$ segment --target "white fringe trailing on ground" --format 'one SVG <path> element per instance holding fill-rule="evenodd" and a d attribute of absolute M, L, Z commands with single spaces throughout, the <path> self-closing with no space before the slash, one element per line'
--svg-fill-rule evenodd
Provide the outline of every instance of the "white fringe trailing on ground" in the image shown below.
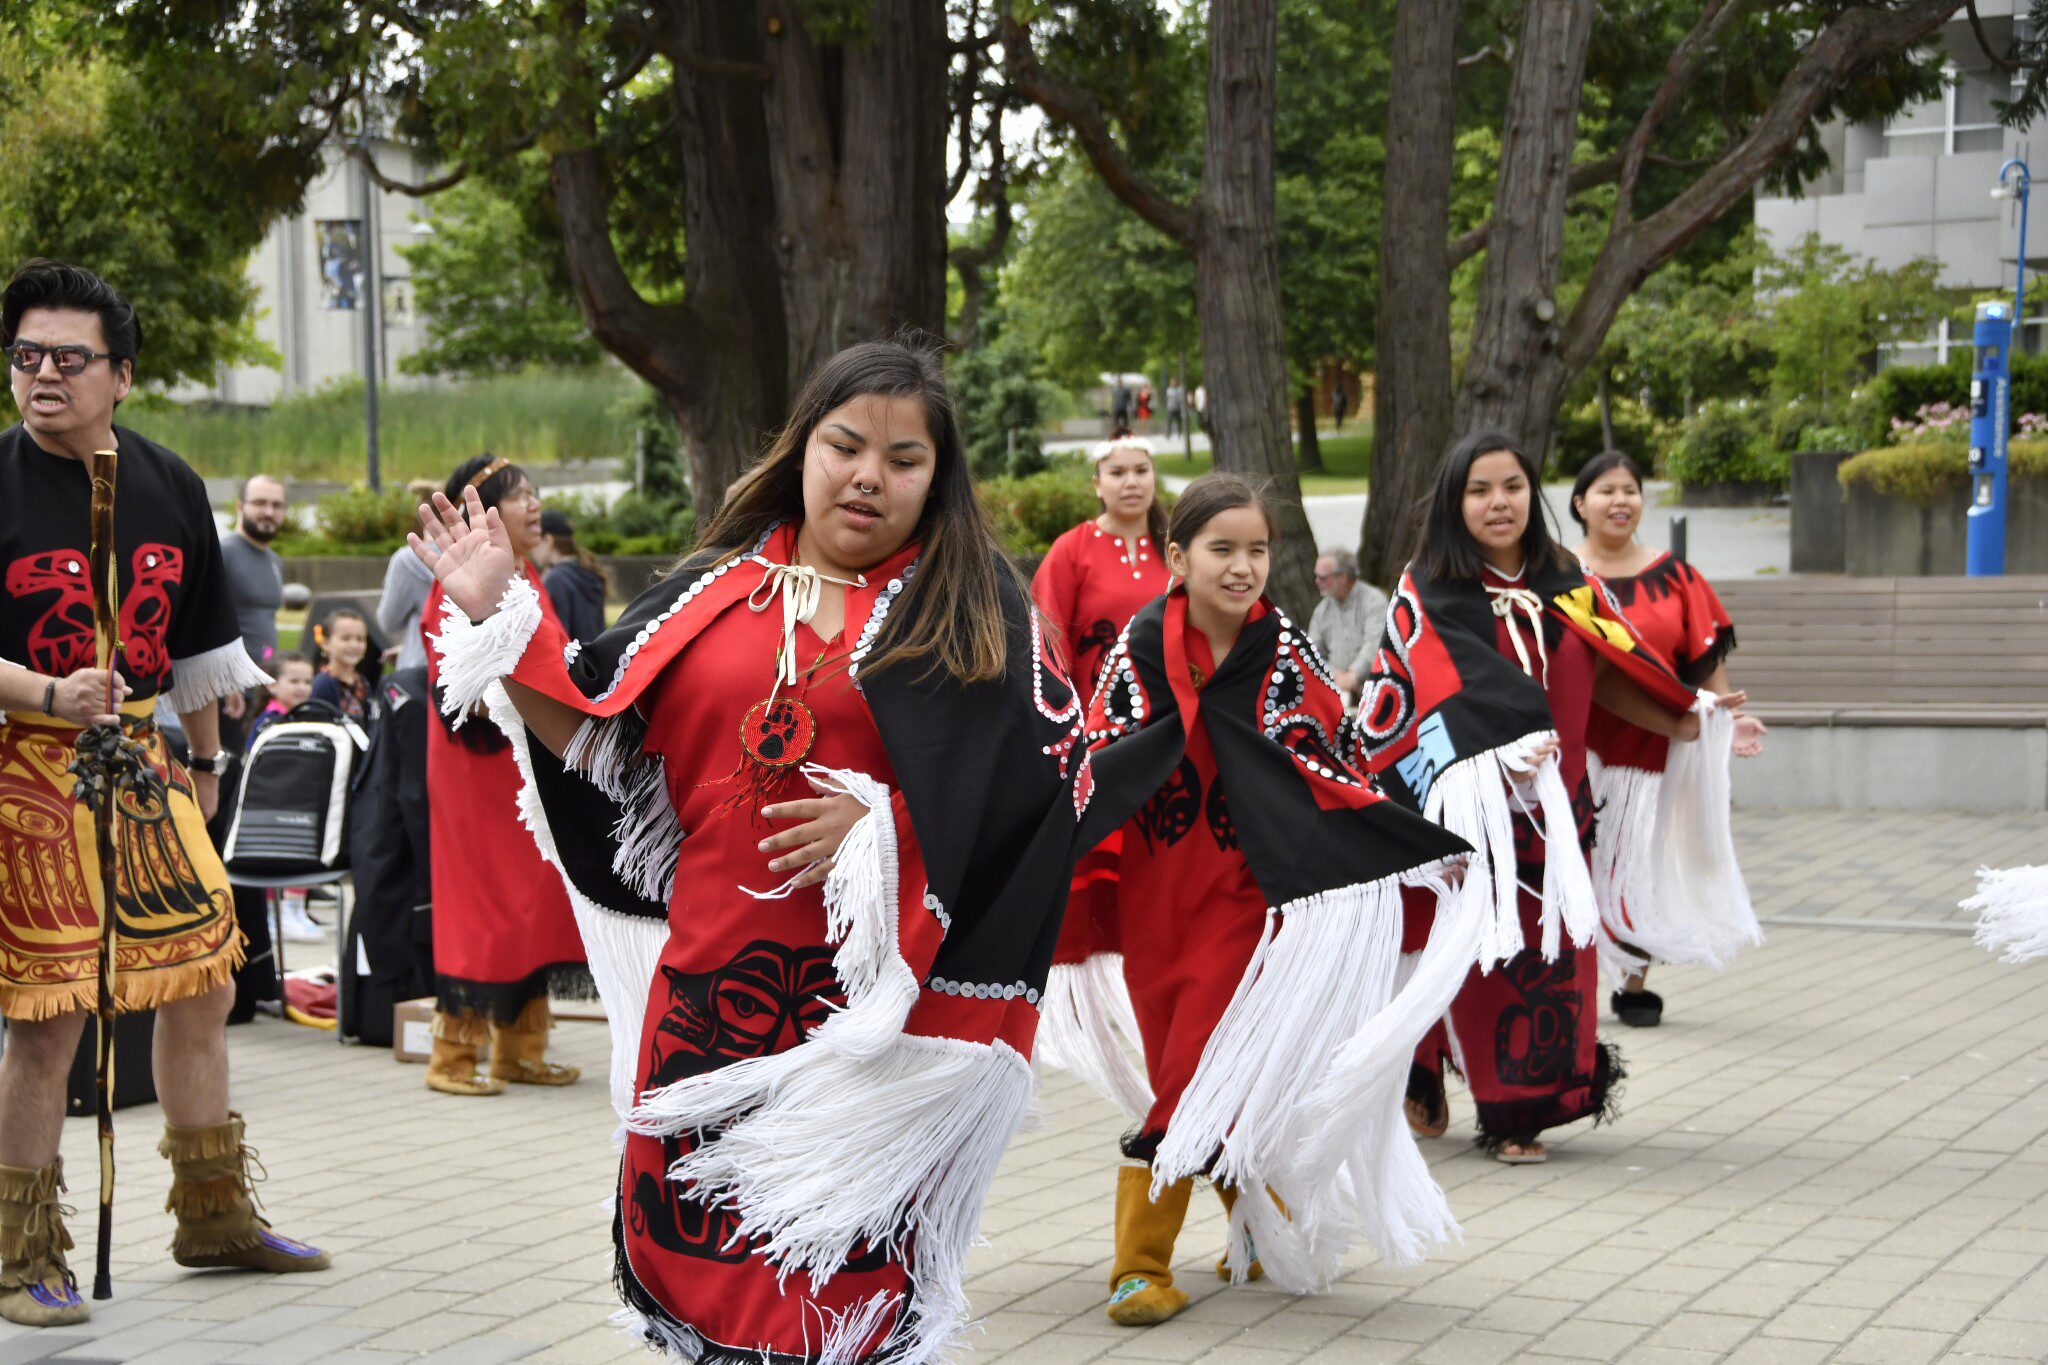
<path fill-rule="evenodd" d="M 1554 755 L 1532 768 L 1528 758 L 1538 744 L 1555 734 L 1546 730 L 1460 760 L 1438 776 L 1425 795 L 1424 815 L 1464 839 L 1474 850 L 1458 896 L 1489 908 L 1478 957 L 1484 971 L 1525 948 L 1520 921 L 1513 815 L 1516 801 L 1536 821 L 1546 846 L 1541 925 L 1544 957 L 1555 958 L 1564 935 L 1583 947 L 1598 929 L 1599 913 L 1579 843 L 1576 824 Z"/>
<path fill-rule="evenodd" d="M 1081 963 L 1052 966 L 1044 994 L 1034 1054 L 1042 1063 L 1069 1071 L 1118 1106 L 1132 1119 L 1141 1119 L 1151 1109 L 1154 1097 L 1142 1066 L 1132 1059 L 1132 1048 L 1142 1055 L 1142 1041 L 1124 977 L 1121 954 L 1098 954 Z"/>
<path fill-rule="evenodd" d="M 1266 930 L 1225 1013 L 1212 1033 L 1152 1161 L 1155 1189 L 1206 1168 L 1216 1182 L 1239 1190 L 1230 1254 L 1234 1275 L 1243 1276 L 1250 1258 L 1240 1234 L 1249 1236 L 1268 1275 L 1295 1292 L 1315 1292 L 1335 1278 L 1345 1254 L 1363 1237 L 1387 1258 L 1410 1260 L 1457 1233 L 1454 1219 L 1400 1119 L 1399 1102 L 1414 1048 L 1447 1007 L 1477 957 L 1491 908 L 1461 895 L 1450 884 L 1455 862 L 1305 898 L 1269 912 Z M 1402 885 L 1422 886 L 1439 898 L 1437 923 L 1417 969 L 1401 982 Z M 1318 1146 L 1312 1137 L 1339 1109 L 1346 1139 Z"/>
<path fill-rule="evenodd" d="M 762 1242 L 760 1251 L 786 1274 L 804 1270 L 820 1286 L 862 1246 L 877 1246 L 907 1260 L 913 1310 L 891 1339 L 902 1346 L 905 1365 L 939 1360 L 965 1321 L 964 1267 L 998 1163 L 1029 1104 L 1033 1081 L 1027 1061 L 1007 1045 L 902 1035 L 877 1051 L 853 1055 L 834 1047 L 827 1036 L 846 1016 L 831 1018 L 804 1043 L 776 1055 L 749 1059 L 648 1093 L 627 1120 L 633 1131 L 662 1136 L 715 1128 L 719 1134 L 675 1163 L 669 1178 L 695 1184 L 694 1196 L 731 1209 L 739 1216 L 735 1239 Z"/>
<path fill-rule="evenodd" d="M 1975 943 L 2012 964 L 2048 957 L 2048 865 L 2029 865 L 2003 870 L 1980 868 L 1977 894 L 1961 902 L 1961 908 L 1979 913 Z"/>
<path fill-rule="evenodd" d="M 198 710 L 232 692 L 245 691 L 270 684 L 274 680 L 252 661 L 240 637 L 233 641 L 190 657 L 172 660 L 173 685 L 166 697 L 171 708 L 181 716 Z"/>
<path fill-rule="evenodd" d="M 1638 971 L 1645 964 L 1610 941 L 1618 938 L 1660 962 L 1724 967 L 1743 947 L 1761 943 L 1763 936 L 1733 847 L 1730 772 L 1735 715 L 1716 706 L 1713 694 L 1702 693 L 1696 708 L 1702 729 L 1697 742 L 1671 742 L 1664 773 L 1596 764 L 1591 771 L 1595 795 L 1601 806 L 1593 862 L 1594 885 L 1606 934 L 1600 939 L 1603 964 L 1620 976 Z"/>

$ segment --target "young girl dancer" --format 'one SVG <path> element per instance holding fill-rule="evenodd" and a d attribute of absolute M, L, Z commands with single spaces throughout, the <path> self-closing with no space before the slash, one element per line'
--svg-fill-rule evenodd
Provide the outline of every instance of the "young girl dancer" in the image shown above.
<path fill-rule="evenodd" d="M 1396 1110 L 1412 1047 L 1448 1003 L 1478 947 L 1479 915 L 1429 928 L 1466 844 L 1382 797 L 1337 755 L 1343 700 L 1307 637 L 1264 598 L 1272 527 L 1266 508 L 1242 478 L 1214 473 L 1193 481 L 1174 507 L 1167 562 L 1181 585 L 1142 609 L 1112 649 L 1088 718 L 1096 792 L 1080 837 L 1121 822 L 1113 927 L 1145 1057 L 1143 1118 L 1122 1149 L 1134 1163 L 1119 1170 L 1109 1317 L 1124 1326 L 1158 1323 L 1181 1311 L 1189 1297 L 1173 1284 L 1172 1255 L 1195 1175 L 1208 1173 L 1231 1212 L 1230 1250 L 1218 1273 L 1241 1279 L 1264 1269 L 1297 1291 L 1321 1288 L 1361 1236 L 1395 1259 L 1413 1259 L 1456 1229 Z M 1408 899 L 1424 960 L 1405 988 L 1395 988 Z M 1308 1140 L 1320 1122 L 1344 1132 L 1331 1148 Z M 1369 1024 L 1379 1043 L 1338 1057 Z"/>
<path fill-rule="evenodd" d="M 1673 837 L 1663 778 L 1669 760 L 1688 765 L 1696 754 L 1671 748 L 1669 739 L 1596 707 L 1588 731 L 1593 792 L 1599 813 L 1591 870 L 1605 931 L 1599 943 L 1603 959 L 1623 981 L 1609 1001 L 1618 1019 L 1627 1026 L 1652 1027 L 1661 1021 L 1663 999 L 1644 984 L 1651 961 L 1723 965 L 1741 946 L 1761 942 L 1761 933 L 1730 847 L 1721 861 L 1731 875 L 1708 884 L 1671 884 L 1659 841 Z M 1610 450 L 1589 461 L 1577 476 L 1569 509 L 1586 536 L 1575 552 L 1582 566 L 1597 576 L 1643 639 L 1687 682 L 1719 695 L 1733 692 L 1724 660 L 1735 644 L 1734 625 L 1705 577 L 1686 562 L 1636 542 L 1644 504 L 1641 470 L 1626 454 Z M 1733 753 L 1747 758 L 1762 753 L 1763 722 L 1733 710 Z M 1683 778 L 1670 789 L 1675 797 L 1687 790 Z"/>
<path fill-rule="evenodd" d="M 1387 793 L 1473 842 L 1466 893 L 1485 889 L 1493 908 L 1480 958 L 1447 1016 L 1418 1050 L 1410 1085 L 1409 1117 L 1418 1131 L 1434 1137 L 1449 1123 L 1441 1070 L 1448 1059 L 1464 1073 L 1477 1104 L 1480 1142 L 1504 1162 L 1543 1161 L 1540 1132 L 1582 1117 L 1606 1117 L 1622 1070 L 1617 1052 L 1596 1039 L 1596 908 L 1584 854 L 1596 810 L 1587 776 L 1586 730 L 1595 704 L 1668 738 L 1695 739 L 1713 702 L 1680 681 L 1555 542 L 1538 504 L 1538 469 L 1506 436 L 1486 432 L 1461 441 L 1446 461 L 1429 500 L 1419 552 L 1403 576 L 1357 720 L 1358 754 Z M 1725 766 L 1727 712 L 1715 722 Z"/>
<path fill-rule="evenodd" d="M 530 774 L 522 811 L 543 850 L 565 870 L 614 1032 L 614 1096 L 628 1117 L 615 1225 L 617 1284 L 649 1341 L 690 1362 L 925 1362 L 941 1357 L 965 1320 L 964 1265 L 996 1163 L 1030 1099 L 1029 1049 L 1072 861 L 1082 709 L 1045 646 L 1025 585 L 1003 556 L 973 493 L 954 410 L 935 353 L 874 342 L 840 352 L 810 377 L 768 455 L 732 487 L 693 553 L 597 640 L 577 646 L 544 613 L 497 516 L 442 500 L 426 519 L 453 614 L 438 643 L 450 708 L 486 700 Z"/>

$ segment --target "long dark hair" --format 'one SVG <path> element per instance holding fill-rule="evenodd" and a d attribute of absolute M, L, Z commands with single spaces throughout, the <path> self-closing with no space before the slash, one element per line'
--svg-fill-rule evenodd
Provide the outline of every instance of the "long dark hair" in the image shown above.
<path fill-rule="evenodd" d="M 459 510 L 464 506 L 463 492 L 474 480 L 483 508 L 487 510 L 498 505 L 517 488 L 527 476 L 521 467 L 506 460 L 485 478 L 476 478 L 500 459 L 487 451 L 466 460 L 451 474 L 442 491 Z"/>
<path fill-rule="evenodd" d="M 1552 531 L 1541 490 L 1540 469 L 1512 438 L 1494 430 L 1471 433 L 1455 445 L 1441 467 L 1426 504 L 1416 563 L 1424 578 L 1440 581 L 1478 581 L 1487 562 L 1464 522 L 1463 497 L 1473 464 L 1482 456 L 1502 452 L 1515 456 L 1530 486 L 1531 506 L 1522 541 L 1525 566 L 1530 569 L 1558 567 L 1572 562 Z"/>
<path fill-rule="evenodd" d="M 1570 515 L 1583 531 L 1590 529 L 1578 506 L 1579 501 L 1602 476 L 1616 469 L 1622 469 L 1634 479 L 1640 493 L 1645 481 L 1643 471 L 1632 458 L 1622 451 L 1610 449 L 1594 456 L 1583 466 L 1576 477 L 1568 507 Z"/>
<path fill-rule="evenodd" d="M 1028 602 L 1028 588 L 1002 551 L 993 524 L 975 496 L 952 395 L 945 380 L 936 345 L 914 337 L 856 344 L 827 359 L 805 382 L 789 417 L 760 461 L 734 483 L 714 518 L 704 527 L 693 555 L 709 550 L 730 558 L 744 553 L 777 523 L 804 519 L 803 462 L 813 431 L 827 414 L 859 397 L 910 397 L 921 401 L 935 449 L 934 479 L 912 538 L 921 544 L 917 571 L 894 606 L 875 650 L 861 665 L 864 677 L 892 666 L 924 661 L 921 678 L 940 672 L 963 684 L 995 680 L 1003 676 L 1009 648 L 999 581 L 1006 576 Z"/>
<path fill-rule="evenodd" d="M 1186 552 L 1193 540 L 1210 521 L 1223 512 L 1243 507 L 1255 507 L 1266 522 L 1270 536 L 1274 528 L 1272 513 L 1259 488 L 1243 477 L 1233 473 L 1212 471 L 1198 477 L 1188 484 L 1175 503 L 1169 522 L 1166 539 Z"/>
<path fill-rule="evenodd" d="M 1092 462 L 1091 479 L 1099 472 L 1102 462 L 1112 457 L 1118 447 L 1145 453 L 1154 470 L 1155 492 L 1146 512 L 1147 533 L 1157 553 L 1163 556 L 1164 547 L 1168 539 L 1167 515 L 1160 495 L 1156 459 L 1149 445 L 1127 435 L 1121 438 L 1111 438 L 1110 447 Z M 1107 506 L 1098 492 L 1098 505 L 1106 514 Z"/>

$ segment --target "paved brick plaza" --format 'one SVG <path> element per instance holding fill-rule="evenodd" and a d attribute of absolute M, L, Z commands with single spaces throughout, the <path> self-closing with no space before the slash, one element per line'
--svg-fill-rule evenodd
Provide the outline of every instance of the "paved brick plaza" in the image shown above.
<path fill-rule="evenodd" d="M 1063 1076 L 1046 1087 L 1044 1125 L 1015 1143 L 993 1198 L 971 1295 L 987 1326 L 974 1358 L 1000 1361 L 1491 1362 L 1527 1356 L 1642 1364 L 2048 1359 L 2048 963 L 2009 969 L 1973 948 L 1952 909 L 1976 863 L 2048 858 L 2048 818 L 1747 812 L 1737 830 L 1771 942 L 1725 974 L 1661 973 L 1668 1023 L 1652 1033 L 1616 1029 L 1632 1071 L 1616 1127 L 1563 1133 L 1548 1166 L 1509 1170 L 1466 1150 L 1470 1108 L 1454 1092 L 1454 1135 L 1427 1148 L 1467 1232 L 1461 1249 L 1420 1269 L 1390 1272 L 1362 1261 L 1332 1295 L 1302 1300 L 1263 1286 L 1223 1291 L 1208 1273 L 1223 1232 L 1216 1202 L 1199 1192 L 1181 1245 L 1183 1281 L 1198 1302 L 1175 1322 L 1145 1332 L 1116 1329 L 1103 1318 L 1117 1115 Z M 269 1020 L 233 1031 L 239 1104 L 276 1179 L 268 1188 L 283 1228 L 336 1251 L 335 1270 L 304 1278 L 185 1274 L 170 1263 L 156 1110 L 124 1111 L 115 1299 L 89 1328 L 29 1334 L 0 1323 L 0 1365 L 42 1360 L 177 1363 L 604 1361 L 652 1359 L 613 1331 L 602 1202 L 610 1183 L 601 1024 L 564 1024 L 557 1053 L 592 1073 L 578 1088 L 467 1101 L 428 1094 L 419 1068 Z M 93 1127 L 74 1120 L 66 1132 L 82 1270 L 90 1268 Z"/>

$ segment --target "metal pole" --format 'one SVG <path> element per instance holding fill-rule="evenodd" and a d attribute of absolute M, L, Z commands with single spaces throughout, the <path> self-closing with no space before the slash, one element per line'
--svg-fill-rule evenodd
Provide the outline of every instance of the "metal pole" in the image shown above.
<path fill-rule="evenodd" d="M 1687 517 L 1682 514 L 1672 516 L 1669 524 L 1670 552 L 1673 559 L 1683 562 L 1689 562 L 1689 529 Z"/>
<path fill-rule="evenodd" d="M 362 202 L 360 229 L 363 239 L 363 281 L 359 303 L 362 319 L 362 367 L 365 389 L 366 449 L 366 473 L 368 486 L 373 492 L 381 489 L 379 393 L 379 284 L 377 266 L 378 244 L 375 226 L 375 189 L 370 179 L 367 160 L 359 160 L 358 165 Z M 367 159 L 369 153 L 368 136 L 366 131 L 359 143 Z"/>

